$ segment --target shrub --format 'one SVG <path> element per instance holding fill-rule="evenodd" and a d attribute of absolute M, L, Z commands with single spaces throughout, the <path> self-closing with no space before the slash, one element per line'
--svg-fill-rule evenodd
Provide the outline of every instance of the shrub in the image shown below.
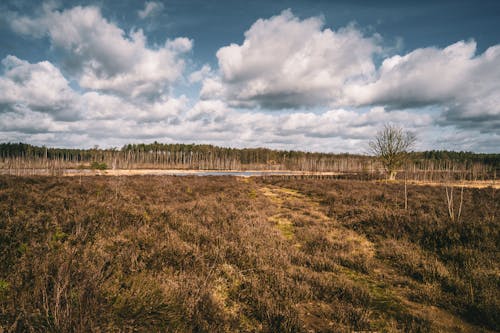
<path fill-rule="evenodd" d="M 95 161 L 91 163 L 90 168 L 93 170 L 104 170 L 108 169 L 107 164 L 103 162 L 101 163 Z"/>

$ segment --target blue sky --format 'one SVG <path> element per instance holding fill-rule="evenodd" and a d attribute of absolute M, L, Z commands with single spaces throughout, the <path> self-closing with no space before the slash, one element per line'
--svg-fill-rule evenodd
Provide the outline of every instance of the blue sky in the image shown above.
<path fill-rule="evenodd" d="M 196 142 L 238 147 L 263 147 L 335 152 L 365 152 L 368 140 L 387 122 L 395 123 L 418 134 L 417 150 L 440 149 L 500 152 L 500 4 L 496 1 L 422 1 L 418 3 L 399 1 L 94 1 L 17 1 L 3 1 L 0 7 L 0 141 L 18 141 L 64 147 L 117 146 L 131 142 Z"/>

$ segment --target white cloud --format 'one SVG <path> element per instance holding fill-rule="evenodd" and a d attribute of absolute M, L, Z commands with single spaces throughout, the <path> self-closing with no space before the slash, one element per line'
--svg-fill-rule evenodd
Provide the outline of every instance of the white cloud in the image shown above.
<path fill-rule="evenodd" d="M 92 91 L 80 94 L 72 90 L 68 82 L 61 73 L 54 65 L 47 61 L 32 64 L 13 56 L 8 56 L 1 61 L 4 68 L 4 75 L 0 77 L 0 112 L 26 111 L 44 113 L 58 120 L 71 121 L 82 119 L 115 119 L 120 118 L 144 121 L 154 121 L 176 116 L 187 109 L 188 100 L 184 95 L 179 98 L 170 97 L 149 102 L 138 101 L 132 102 L 118 96 Z"/>
<path fill-rule="evenodd" d="M 434 104 L 450 100 L 456 94 L 457 90 L 462 89 L 472 68 L 471 60 L 475 51 L 475 42 L 466 43 L 460 42 L 443 49 L 430 48 L 418 49 L 404 56 L 398 55 L 385 59 L 378 70 L 378 74 L 373 82 L 362 82 L 358 84 L 350 84 L 346 90 L 346 103 L 361 104 L 382 104 L 405 108 L 414 106 Z"/>
<path fill-rule="evenodd" d="M 87 92 L 81 96 L 76 107 L 79 109 L 84 119 L 103 120 L 123 119 L 130 120 L 135 120 L 139 122 L 171 121 L 176 119 L 183 112 L 188 109 L 188 99 L 184 96 L 177 98 L 171 98 L 161 101 L 157 101 L 146 103 L 133 103 L 117 96 L 95 92 Z"/>
<path fill-rule="evenodd" d="M 306 113 L 301 112 L 283 116 L 281 120 L 277 125 L 278 131 L 283 134 L 302 134 L 308 137 L 326 138 L 333 137 L 339 137 L 347 139 L 370 139 L 383 124 L 389 122 L 395 122 L 409 129 L 417 128 L 431 125 L 433 118 L 427 114 L 420 114 L 401 111 L 389 112 L 380 107 L 375 107 L 364 113 L 341 109 L 334 109 L 318 114 L 310 112 Z"/>
<path fill-rule="evenodd" d="M 31 135 L 50 132 L 64 132 L 69 130 L 68 122 L 56 121 L 49 115 L 44 113 L 35 112 L 25 108 L 19 108 L 17 109 L 2 113 L 0 113 L 0 132 L 4 131 L 9 132 L 19 132 L 25 134 Z"/>
<path fill-rule="evenodd" d="M 78 97 L 69 86 L 68 82 L 57 68 L 47 61 L 31 64 L 14 56 L 9 55 L 1 61 L 4 68 L 4 75 L 0 77 L 0 111 L 11 111 L 15 109 L 22 110 L 26 109 L 37 112 L 47 113 L 58 119 L 68 120 L 78 117 L 76 113 L 72 111 L 73 105 L 76 101 Z"/>
<path fill-rule="evenodd" d="M 195 104 L 195 106 L 189 110 L 186 114 L 186 119 L 193 121 L 197 121 L 201 120 L 206 123 L 211 122 L 221 122 L 225 120 L 227 115 L 232 112 L 222 101 L 214 100 L 208 101 L 201 101 Z"/>
<path fill-rule="evenodd" d="M 483 132 L 495 132 L 500 126 L 500 91 L 498 84 L 500 73 L 500 45 L 491 46 L 482 55 L 476 55 L 476 43 L 472 41 L 461 41 L 442 48 L 431 47 L 416 49 L 404 55 L 397 55 L 386 57 L 377 69 L 373 61 L 374 55 L 384 55 L 390 48 L 382 49 L 379 36 L 366 37 L 352 25 L 338 30 L 323 29 L 323 19 L 315 17 L 300 20 L 288 10 L 277 16 L 256 21 L 245 34 L 242 45 L 232 44 L 219 49 L 217 56 L 219 65 L 218 74 L 205 75 L 200 95 L 203 100 L 222 99 L 232 106 L 252 108 L 259 107 L 266 109 L 299 109 L 310 106 L 315 107 L 327 105 L 334 107 L 384 106 L 388 110 L 416 109 L 431 106 L 440 111 L 439 125 L 453 125 L 465 128 L 474 127 Z"/>
<path fill-rule="evenodd" d="M 497 131 L 500 126 L 500 93 L 498 79 L 500 75 L 500 46 L 489 47 L 482 55 L 476 56 L 476 43 L 472 41 L 466 42 L 461 41 L 442 49 L 433 48 L 417 49 L 403 56 L 397 55 L 384 60 L 374 81 L 348 85 L 345 90 L 345 97 L 340 104 L 361 105 L 384 105 L 394 108 L 408 108 L 432 105 L 438 105 L 443 112 L 441 118 L 441 123 L 469 127 L 478 127 L 485 131 Z"/>
<path fill-rule="evenodd" d="M 189 100 L 184 96 L 153 101 L 132 100 L 96 91 L 78 93 L 72 90 L 58 69 L 49 62 L 32 64 L 11 55 L 2 61 L 5 68 L 4 75 L 0 77 L 0 103 L 3 110 L 0 114 L 0 133 L 9 133 L 13 138 L 28 139 L 31 143 L 50 144 L 57 137 L 79 145 L 112 145 L 149 140 L 162 140 L 168 142 L 206 142 L 223 145 L 240 146 L 265 146 L 292 149 L 314 147 L 329 151 L 335 150 L 331 143 L 343 139 L 349 142 L 365 140 L 375 132 L 379 125 L 388 120 L 399 121 L 410 126 L 420 126 L 430 123 L 429 116 L 402 112 L 388 112 L 381 107 L 364 112 L 336 109 L 318 113 L 309 112 L 275 113 L 235 110 L 220 100 L 202 100 L 191 106 Z M 76 138 L 87 138 L 79 143 Z M 335 149 L 340 152 L 344 146 Z M 44 136 L 40 134 L 53 134 Z"/>
<path fill-rule="evenodd" d="M 192 50 L 192 41 L 186 38 L 167 40 L 162 45 L 150 47 L 142 30 L 127 33 L 104 18 L 97 7 L 77 7 L 62 11 L 46 5 L 42 14 L 37 18 L 17 17 L 10 21 L 14 30 L 37 38 L 47 36 L 53 46 L 63 51 L 67 58 L 62 70 L 46 60 L 34 64 L 10 55 L 1 61 L 4 69 L 0 77 L 0 138 L 16 139 L 41 144 L 89 145 L 114 146 L 130 142 L 156 140 L 166 142 L 204 142 L 228 146 L 264 146 L 272 148 L 364 152 L 367 140 L 386 122 L 395 122 L 422 133 L 421 148 L 470 147 L 476 151 L 484 147 L 498 151 L 487 139 L 497 139 L 500 126 L 500 96 L 498 85 L 500 74 L 500 46 L 494 46 L 477 56 L 474 41 L 456 43 L 444 48 L 425 48 L 386 58 L 377 69 L 373 61 L 374 54 L 383 55 L 379 37 L 365 37 L 354 25 L 335 31 L 323 28 L 323 20 L 316 17 L 300 20 L 289 11 L 255 22 L 245 34 L 245 41 L 240 45 L 232 44 L 217 51 L 219 67 L 213 70 L 208 64 L 188 75 L 189 84 L 202 83 L 199 101 L 191 101 L 185 96 L 172 97 L 171 86 L 183 75 L 184 61 L 182 54 Z M 78 81 L 82 90 L 73 90 L 69 84 L 70 79 Z M 455 126 L 466 128 L 461 135 L 454 135 Z M 274 108 L 294 108 L 275 112 L 265 111 Z M 462 146 L 452 140 L 462 140 Z M 436 124 L 444 125 L 437 130 Z"/>
<path fill-rule="evenodd" d="M 52 44 L 66 52 L 66 69 L 76 75 L 81 88 L 106 91 L 120 94 L 124 96 L 153 98 L 169 93 L 170 85 L 181 76 L 184 68 L 184 62 L 181 55 L 191 49 L 192 41 L 186 38 L 179 38 L 172 40 L 166 40 L 165 44 L 154 48 L 148 47 L 146 38 L 141 30 L 132 31 L 128 34 L 114 24 L 102 17 L 100 10 L 96 7 L 82 7 L 78 6 L 64 11 L 47 10 L 40 16 L 35 18 L 17 17 L 11 20 L 11 25 L 15 32 L 30 35 L 34 37 L 40 37 L 45 34 L 49 36 Z"/>
<path fill-rule="evenodd" d="M 206 64 L 204 65 L 203 65 L 201 69 L 196 71 L 192 72 L 189 77 L 189 82 L 192 83 L 202 82 L 204 79 L 212 75 L 213 74 L 210 65 Z"/>
<path fill-rule="evenodd" d="M 138 11 L 138 15 L 141 19 L 145 19 L 147 17 L 155 15 L 162 11 L 164 9 L 164 5 L 162 3 L 154 1 L 147 1 L 146 0 L 145 5 L 143 10 Z"/>
<path fill-rule="evenodd" d="M 380 50 L 375 37 L 365 37 L 352 25 L 335 31 L 323 28 L 323 19 L 316 17 L 300 20 L 287 10 L 277 16 L 256 21 L 245 34 L 245 39 L 242 45 L 231 44 L 218 50 L 217 55 L 221 77 L 206 80 L 200 96 L 205 99 L 210 99 L 214 96 L 223 96 L 231 105 L 250 106 L 260 106 L 268 108 L 296 107 L 325 104 L 341 97 L 344 85 L 348 82 L 365 80 L 373 75 L 375 69 L 371 56 Z"/>

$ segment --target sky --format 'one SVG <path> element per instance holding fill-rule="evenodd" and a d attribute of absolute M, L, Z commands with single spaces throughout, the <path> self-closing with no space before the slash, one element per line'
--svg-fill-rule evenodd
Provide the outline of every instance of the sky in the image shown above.
<path fill-rule="evenodd" d="M 4 0 L 0 4 L 0 142 L 23 142 L 54 147 L 120 147 L 127 143 L 206 143 L 229 147 L 264 147 L 277 149 L 334 152 L 366 153 L 369 141 L 389 122 L 417 135 L 415 150 L 449 150 L 500 153 L 500 1 L 388 1 L 265 0 L 61 1 Z"/>

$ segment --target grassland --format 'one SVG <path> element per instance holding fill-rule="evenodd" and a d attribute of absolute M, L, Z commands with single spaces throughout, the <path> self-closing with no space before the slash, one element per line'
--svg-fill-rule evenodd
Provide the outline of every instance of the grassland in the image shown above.
<path fill-rule="evenodd" d="M 24 177 L 0 176 L 0 332 L 35 332 L 319 332 L 379 331 L 386 332 L 487 332 L 500 330 L 500 253 L 499 190 L 464 188 L 460 218 L 450 219 L 445 189 L 439 186 L 408 186 L 408 208 L 404 209 L 404 189 L 403 185 L 350 180 L 212 177 L 172 177 L 168 176 Z M 460 197 L 456 194 L 453 203 L 457 212 Z"/>

